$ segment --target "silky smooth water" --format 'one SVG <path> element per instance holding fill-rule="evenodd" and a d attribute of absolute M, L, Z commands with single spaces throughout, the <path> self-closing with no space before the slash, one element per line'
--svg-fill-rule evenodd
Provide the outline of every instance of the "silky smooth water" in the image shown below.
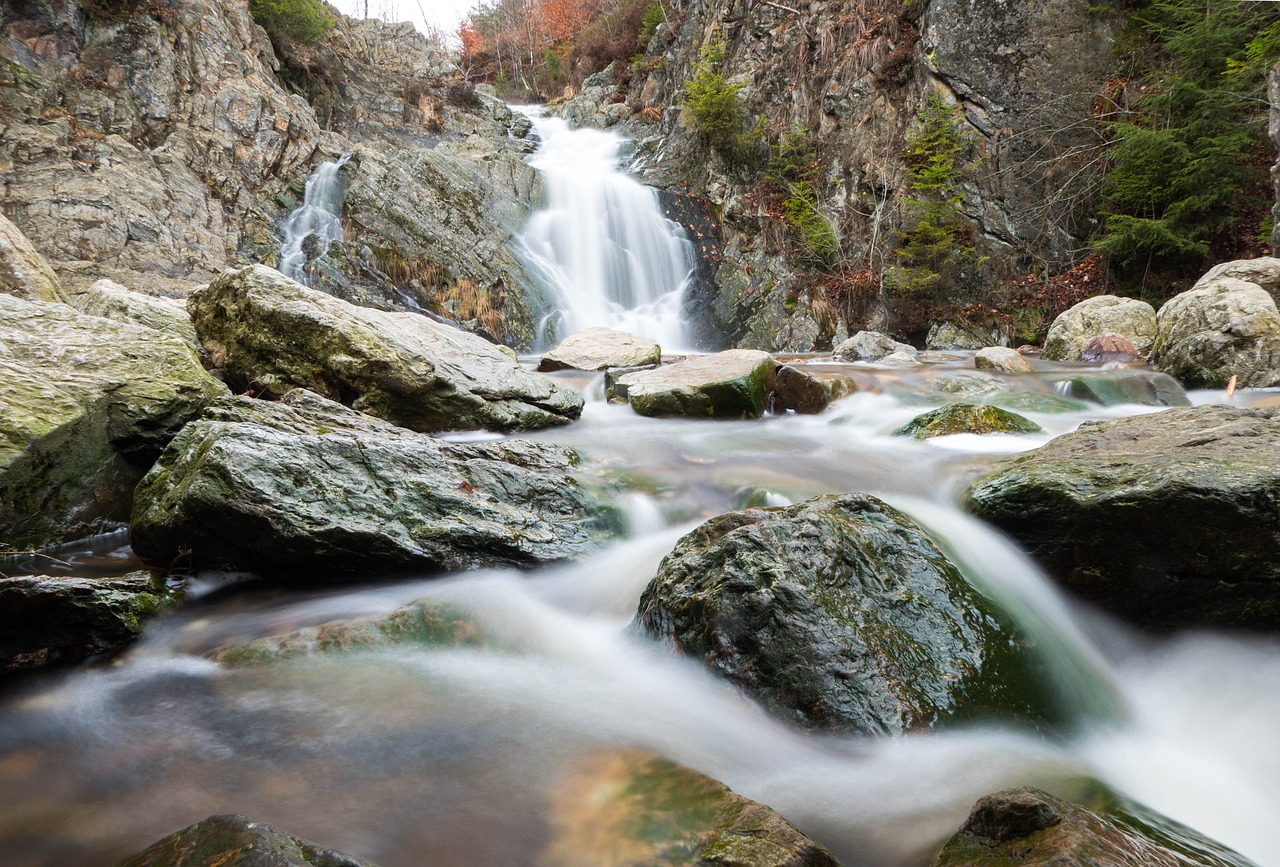
<path fill-rule="evenodd" d="M 624 140 L 612 132 L 590 129 L 571 130 L 564 121 L 530 112 L 541 145 L 528 161 L 540 172 L 545 190 L 545 205 L 531 216 L 520 238 L 525 260 L 555 300 L 555 310 L 542 322 L 543 341 L 553 345 L 565 336 L 591 326 L 603 326 L 654 339 L 667 351 L 678 351 L 687 347 L 687 337 L 681 313 L 685 292 L 696 265 L 693 247 L 682 229 L 663 215 L 656 192 L 629 177 L 619 166 Z"/>
<path fill-rule="evenodd" d="M 344 233 L 341 216 L 345 192 L 339 172 L 350 158 L 349 153 L 334 161 L 323 162 L 305 181 L 304 202 L 288 215 L 281 225 L 282 242 L 279 257 L 279 270 L 286 276 L 303 283 L 309 282 L 305 267 L 309 260 L 303 244 L 308 237 L 314 235 L 319 245 L 319 256 L 323 255 L 331 243 L 344 240 Z"/>
<path fill-rule="evenodd" d="M 1029 415 L 1049 430 L 1035 436 L 953 437 L 921 444 L 889 435 L 916 412 L 930 375 L 972 366 L 964 354 L 909 372 L 849 364 L 864 389 L 818 416 L 723 422 L 646 419 L 623 407 L 592 400 L 578 423 L 537 436 L 572 445 L 584 455 L 584 472 L 606 471 L 631 486 L 620 501 L 633 531 L 580 562 L 526 572 L 491 570 L 342 589 L 215 595 L 152 624 L 144 641 L 115 663 L 29 677 L 0 703 L 0 861 L 7 865 L 103 865 L 210 814 L 236 811 L 388 867 L 541 864 L 554 833 L 548 817 L 572 767 L 595 749 L 621 744 L 659 751 L 774 807 L 853 865 L 912 865 L 960 825 L 976 797 L 1005 787 L 1036 784 L 1070 798 L 1092 777 L 1269 865 L 1280 865 L 1274 817 L 1280 808 L 1280 755 L 1273 722 L 1280 717 L 1280 642 L 1193 632 L 1169 638 L 1142 638 L 1065 598 L 1014 545 L 957 509 L 954 491 L 993 456 L 1031 448 L 1087 419 L 1153 411 L 1137 405 Z M 763 491 L 779 503 L 847 489 L 874 492 L 912 514 L 939 540 L 979 588 L 1006 607 L 1046 656 L 1056 691 L 1076 721 L 1067 731 L 1034 731 L 1003 721 L 888 739 L 812 736 L 780 723 L 704 668 L 636 635 L 629 627 L 640 593 L 678 537 L 700 521 Z M 419 597 L 438 597 L 471 614 L 491 641 L 485 648 L 407 647 L 231 670 L 203 658 L 208 649 L 313 624 L 388 611 Z M 1052 392 L 1049 375 L 1018 377 L 1013 388 Z M 562 381 L 593 393 L 593 379 L 565 374 Z M 1197 402 L 1224 400 L 1222 393 L 1199 393 Z"/>

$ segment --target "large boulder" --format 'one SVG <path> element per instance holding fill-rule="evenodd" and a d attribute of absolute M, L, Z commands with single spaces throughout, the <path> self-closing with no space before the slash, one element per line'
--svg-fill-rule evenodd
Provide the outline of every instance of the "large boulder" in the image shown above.
<path fill-rule="evenodd" d="M 146 572 L 136 572 L 117 578 L 92 578 L 33 576 L 0 577 L 0 672 L 53 662 L 73 662 L 88 656 L 119 650 L 139 637 L 146 620 L 175 602 L 176 598 L 163 581 Z"/>
<path fill-rule="evenodd" d="M 917 351 L 913 346 L 893 340 L 892 338 L 879 332 L 860 331 L 833 348 L 834 358 L 852 361 L 877 361 L 890 355 L 901 352 L 918 360 L 919 356 Z"/>
<path fill-rule="evenodd" d="M 1017 864 L 1026 867 L 1056 867 L 1062 865 L 1092 867 L 1243 867 L 1248 861 L 1180 826 L 1174 834 L 1148 828 L 1131 818 L 1121 822 L 1037 789 L 1021 787 L 986 796 L 977 801 L 960 831 L 948 840 L 931 863 L 931 867 L 984 867 L 999 864 Z"/>
<path fill-rule="evenodd" d="M 781 716 L 808 728 L 894 735 L 993 712 L 1034 721 L 1047 718 L 1045 697 L 1038 694 L 1032 664 L 1004 615 L 973 588 L 919 527 L 903 514 L 867 494 L 826 495 L 783 509 L 748 509 L 715 517 L 680 540 L 642 596 L 636 623 L 646 633 L 700 660 Z"/>
<path fill-rule="evenodd" d="M 93 283 L 86 291 L 74 295 L 71 304 L 87 315 L 111 319 L 115 321 L 138 324 L 179 338 L 198 353 L 200 344 L 184 301 L 136 292 L 107 278 Z"/>
<path fill-rule="evenodd" d="M 984 434 L 999 433 L 1017 434 L 1038 432 L 1043 429 L 1037 424 L 1022 416 L 991 405 L 966 403 L 955 403 L 921 414 L 893 433 L 899 436 L 909 436 L 917 440 L 962 433 Z"/>
<path fill-rule="evenodd" d="M 1274 296 L 1280 288 L 1280 258 L 1265 256 L 1252 259 L 1236 260 L 1222 263 L 1211 268 L 1191 287 L 1195 289 L 1222 278 L 1232 278 L 1256 284 Z"/>
<path fill-rule="evenodd" d="M 1276 411 L 1209 406 L 1184 408 L 1084 425 L 1032 452 L 1006 459 L 970 486 L 968 508 L 1016 538 L 1053 577 L 1087 600 L 1133 622 L 1159 630 L 1196 626 L 1280 629 L 1280 510 L 1276 509 L 1280 479 L 1280 422 Z"/>
<path fill-rule="evenodd" d="M 262 395 L 277 397 L 295 387 L 306 388 L 407 428 L 419 431 L 486 429 L 506 431 L 542 428 L 571 421 L 581 413 L 583 397 L 543 376 L 524 370 L 514 359 L 486 340 L 413 313 L 392 313 L 360 307 L 307 288 L 264 266 L 257 265 L 225 273 L 188 297 L 188 307 L 203 347 L 234 389 L 250 388 Z"/>
<path fill-rule="evenodd" d="M 1107 295 L 1100 295 L 1082 301 L 1060 314 L 1051 325 L 1045 341 L 1042 357 L 1047 360 L 1068 361 L 1080 361 L 1085 346 L 1093 338 L 1104 333 L 1117 334 L 1131 342 L 1139 355 L 1144 357 L 1150 352 L 1157 333 L 1157 314 L 1152 306 L 1136 299 Z"/>
<path fill-rule="evenodd" d="M 58 278 L 48 263 L 19 229 L 0 213 L 0 293 L 11 295 L 27 300 L 54 303 L 65 303 L 67 299 Z"/>
<path fill-rule="evenodd" d="M 769 354 L 762 351 L 734 349 L 652 369 L 627 374 L 614 381 L 614 393 L 624 395 L 636 413 L 647 416 L 672 416 L 754 418 L 762 415 L 766 409 L 768 396 L 773 386 L 776 364 Z"/>
<path fill-rule="evenodd" d="M 253 821 L 244 816 L 230 814 L 213 816 L 162 839 L 139 854 L 118 863 L 116 867 L 261 867 L 376 867 L 369 862 L 309 843 L 272 826 Z"/>
<path fill-rule="evenodd" d="M 606 328 L 596 327 L 583 330 L 568 337 L 557 347 L 542 356 L 538 368 L 541 372 L 568 369 L 590 371 L 600 371 L 610 368 L 644 367 L 659 364 L 661 356 L 660 346 L 653 340 Z"/>
<path fill-rule="evenodd" d="M 595 751 L 575 761 L 552 803 L 550 838 L 536 863 L 569 867 L 651 867 L 658 864 L 667 867 L 840 867 L 834 856 L 769 807 L 742 797 L 707 776 L 650 753 L 625 748 Z"/>
<path fill-rule="evenodd" d="M 0 549 L 26 549 L 87 536 L 128 520 L 134 486 L 177 431 L 225 388 L 203 371 L 191 349 L 177 339 L 149 329 L 86 316 L 65 305 L 31 302 L 0 293 Z"/>
<path fill-rule="evenodd" d="M 282 576 L 365 575 L 392 570 L 450 570 L 486 565 L 527 566 L 574 557 L 592 548 L 605 532 L 602 511 L 570 473 L 577 456 L 559 446 L 520 440 L 488 444 L 452 444 L 374 419 L 300 389 L 276 403 L 241 397 L 220 402 L 181 432 L 138 486 L 130 531 L 133 549 L 147 562 L 168 564 L 187 551 L 195 568 L 231 568 Z"/>
<path fill-rule="evenodd" d="M 1256 284 L 1229 277 L 1222 277 L 1211 281 L 1203 281 L 1194 288 L 1171 299 L 1162 306 L 1158 314 L 1159 330 L 1150 359 L 1191 388 L 1222 388 L 1234 377 L 1239 387 L 1265 387 L 1280 384 L 1280 313 L 1272 296 Z"/>

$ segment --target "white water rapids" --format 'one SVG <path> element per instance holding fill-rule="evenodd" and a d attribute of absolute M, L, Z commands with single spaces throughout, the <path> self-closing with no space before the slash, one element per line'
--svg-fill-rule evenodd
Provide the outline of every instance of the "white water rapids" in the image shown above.
<path fill-rule="evenodd" d="M 1031 448 L 1090 419 L 1152 411 L 1138 405 L 1027 414 L 1047 432 L 1019 437 L 956 436 L 919 444 L 889 434 L 920 411 L 922 380 L 939 371 L 972 370 L 972 357 L 961 354 L 912 372 L 849 364 L 862 389 L 819 416 L 786 416 L 739 422 L 649 419 L 595 397 L 578 423 L 537 435 L 578 448 L 588 468 L 605 468 L 632 489 L 618 503 L 630 518 L 630 534 L 580 562 L 523 573 L 495 570 L 328 590 L 265 590 L 210 596 L 153 623 L 141 643 L 112 664 L 31 675 L 0 693 L 0 862 L 7 867 L 95 867 L 135 853 L 161 837 L 216 813 L 241 813 L 386 867 L 545 865 L 549 812 L 571 762 L 599 746 L 628 745 L 661 752 L 779 810 L 849 865 L 917 865 L 963 821 L 974 799 L 1002 788 L 1034 784 L 1070 798 L 1095 779 L 1226 844 L 1265 867 L 1280 867 L 1280 837 L 1272 823 L 1280 812 L 1280 641 L 1192 632 L 1169 638 L 1140 637 L 1065 598 L 1017 548 L 956 506 L 957 482 L 990 455 Z M 753 495 L 777 504 L 853 489 L 876 494 L 910 513 L 930 531 L 978 588 L 1005 607 L 1043 656 L 1056 694 L 1077 724 L 1067 732 L 1036 732 L 1001 720 L 890 739 L 809 736 L 774 719 L 703 667 L 646 641 L 628 627 L 641 592 L 681 533 Z M 492 642 L 472 649 L 418 646 L 238 668 L 221 667 L 201 655 L 212 648 L 321 623 L 388 611 L 421 597 L 440 597 L 472 616 Z M 526 242 L 574 263 L 576 245 L 610 246 L 599 214 L 576 229 L 531 225 Z M 591 158 L 565 159 L 561 181 L 546 167 L 551 211 L 576 164 L 583 178 L 597 177 L 615 140 L 577 132 Z M 629 327 L 617 295 L 566 304 L 567 322 Z M 596 286 L 592 274 L 648 265 L 668 254 L 618 252 L 599 261 L 584 254 L 572 286 Z M 654 303 L 679 291 L 679 265 L 643 286 Z M 1010 378 L 1012 389 L 1052 396 L 1053 384 L 1033 375 Z M 599 376 L 556 374 L 588 395 L 599 394 Z M 546 151 L 564 130 L 541 120 Z M 1194 395 L 1197 401 L 1225 401 L 1222 392 Z M 1235 400 L 1275 398 L 1240 392 Z"/>

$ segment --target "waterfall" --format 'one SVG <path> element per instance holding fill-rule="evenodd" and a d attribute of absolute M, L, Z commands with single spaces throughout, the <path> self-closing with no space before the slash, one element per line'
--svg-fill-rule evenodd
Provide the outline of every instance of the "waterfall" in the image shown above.
<path fill-rule="evenodd" d="M 308 261 L 323 256 L 331 242 L 344 240 L 341 213 L 345 191 L 339 177 L 340 168 L 350 159 L 351 154 L 344 154 L 336 161 L 323 162 L 306 180 L 303 203 L 288 215 L 281 226 L 282 239 L 279 257 L 279 271 L 294 280 L 307 283 L 304 267 Z M 318 252 L 307 250 L 307 239 L 314 235 L 319 246 Z"/>
<path fill-rule="evenodd" d="M 539 117 L 530 112 L 543 146 L 528 160 L 541 173 L 546 191 L 546 205 L 531 217 L 521 238 L 525 261 L 554 297 L 557 309 L 544 320 L 538 336 L 544 344 L 591 326 L 611 327 L 657 340 L 664 349 L 683 349 L 687 341 L 680 313 L 685 291 L 696 265 L 694 249 L 681 227 L 663 216 L 656 191 L 635 181 L 618 168 L 623 139 L 613 133 L 589 129 L 572 130 L 560 119 Z"/>

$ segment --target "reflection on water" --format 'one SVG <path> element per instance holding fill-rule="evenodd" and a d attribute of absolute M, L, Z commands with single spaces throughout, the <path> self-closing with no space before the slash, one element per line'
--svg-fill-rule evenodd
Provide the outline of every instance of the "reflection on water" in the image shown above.
<path fill-rule="evenodd" d="M 864 389 L 820 416 L 719 423 L 642 419 L 624 407 L 591 402 L 580 424 L 540 435 L 581 449 L 588 471 L 625 483 L 630 535 L 584 561 L 523 574 L 504 570 L 316 593 L 251 593 L 207 599 L 153 625 L 146 640 L 115 665 L 31 677 L 0 704 L 0 847 L 5 865 L 102 865 L 213 813 L 239 812 L 386 866 L 537 864 L 555 832 L 547 817 L 574 758 L 599 745 L 628 744 L 664 753 L 780 810 L 851 864 L 907 864 L 958 827 L 975 798 L 1006 786 L 1034 784 L 1071 798 L 1091 776 L 1216 837 L 1265 865 L 1280 865 L 1280 842 L 1272 818 L 1280 807 L 1280 751 L 1275 747 L 1274 720 L 1280 716 L 1280 648 L 1275 641 L 1203 635 L 1141 641 L 1088 614 L 1087 623 L 1014 546 L 954 508 L 957 480 L 979 468 L 991 453 L 1020 451 L 1089 419 L 1150 410 L 1131 406 L 1027 414 L 1047 429 L 1034 437 L 957 437 L 937 444 L 892 438 L 892 430 L 928 407 L 928 377 L 946 366 L 903 374 L 859 365 Z M 627 628 L 638 597 L 667 551 L 694 522 L 754 496 L 782 502 L 845 489 L 875 492 L 910 512 L 940 540 L 979 588 L 1006 607 L 1047 656 L 1060 692 L 1082 720 L 1077 731 L 1051 736 L 994 725 L 885 740 L 809 736 L 775 721 L 700 666 L 652 646 Z M 411 647 L 236 669 L 222 668 L 200 656 L 215 647 L 335 620 L 384 613 L 428 595 L 470 614 L 488 641 L 482 648 Z M 1053 386 L 1031 376 L 1016 387 L 1048 392 Z"/>

